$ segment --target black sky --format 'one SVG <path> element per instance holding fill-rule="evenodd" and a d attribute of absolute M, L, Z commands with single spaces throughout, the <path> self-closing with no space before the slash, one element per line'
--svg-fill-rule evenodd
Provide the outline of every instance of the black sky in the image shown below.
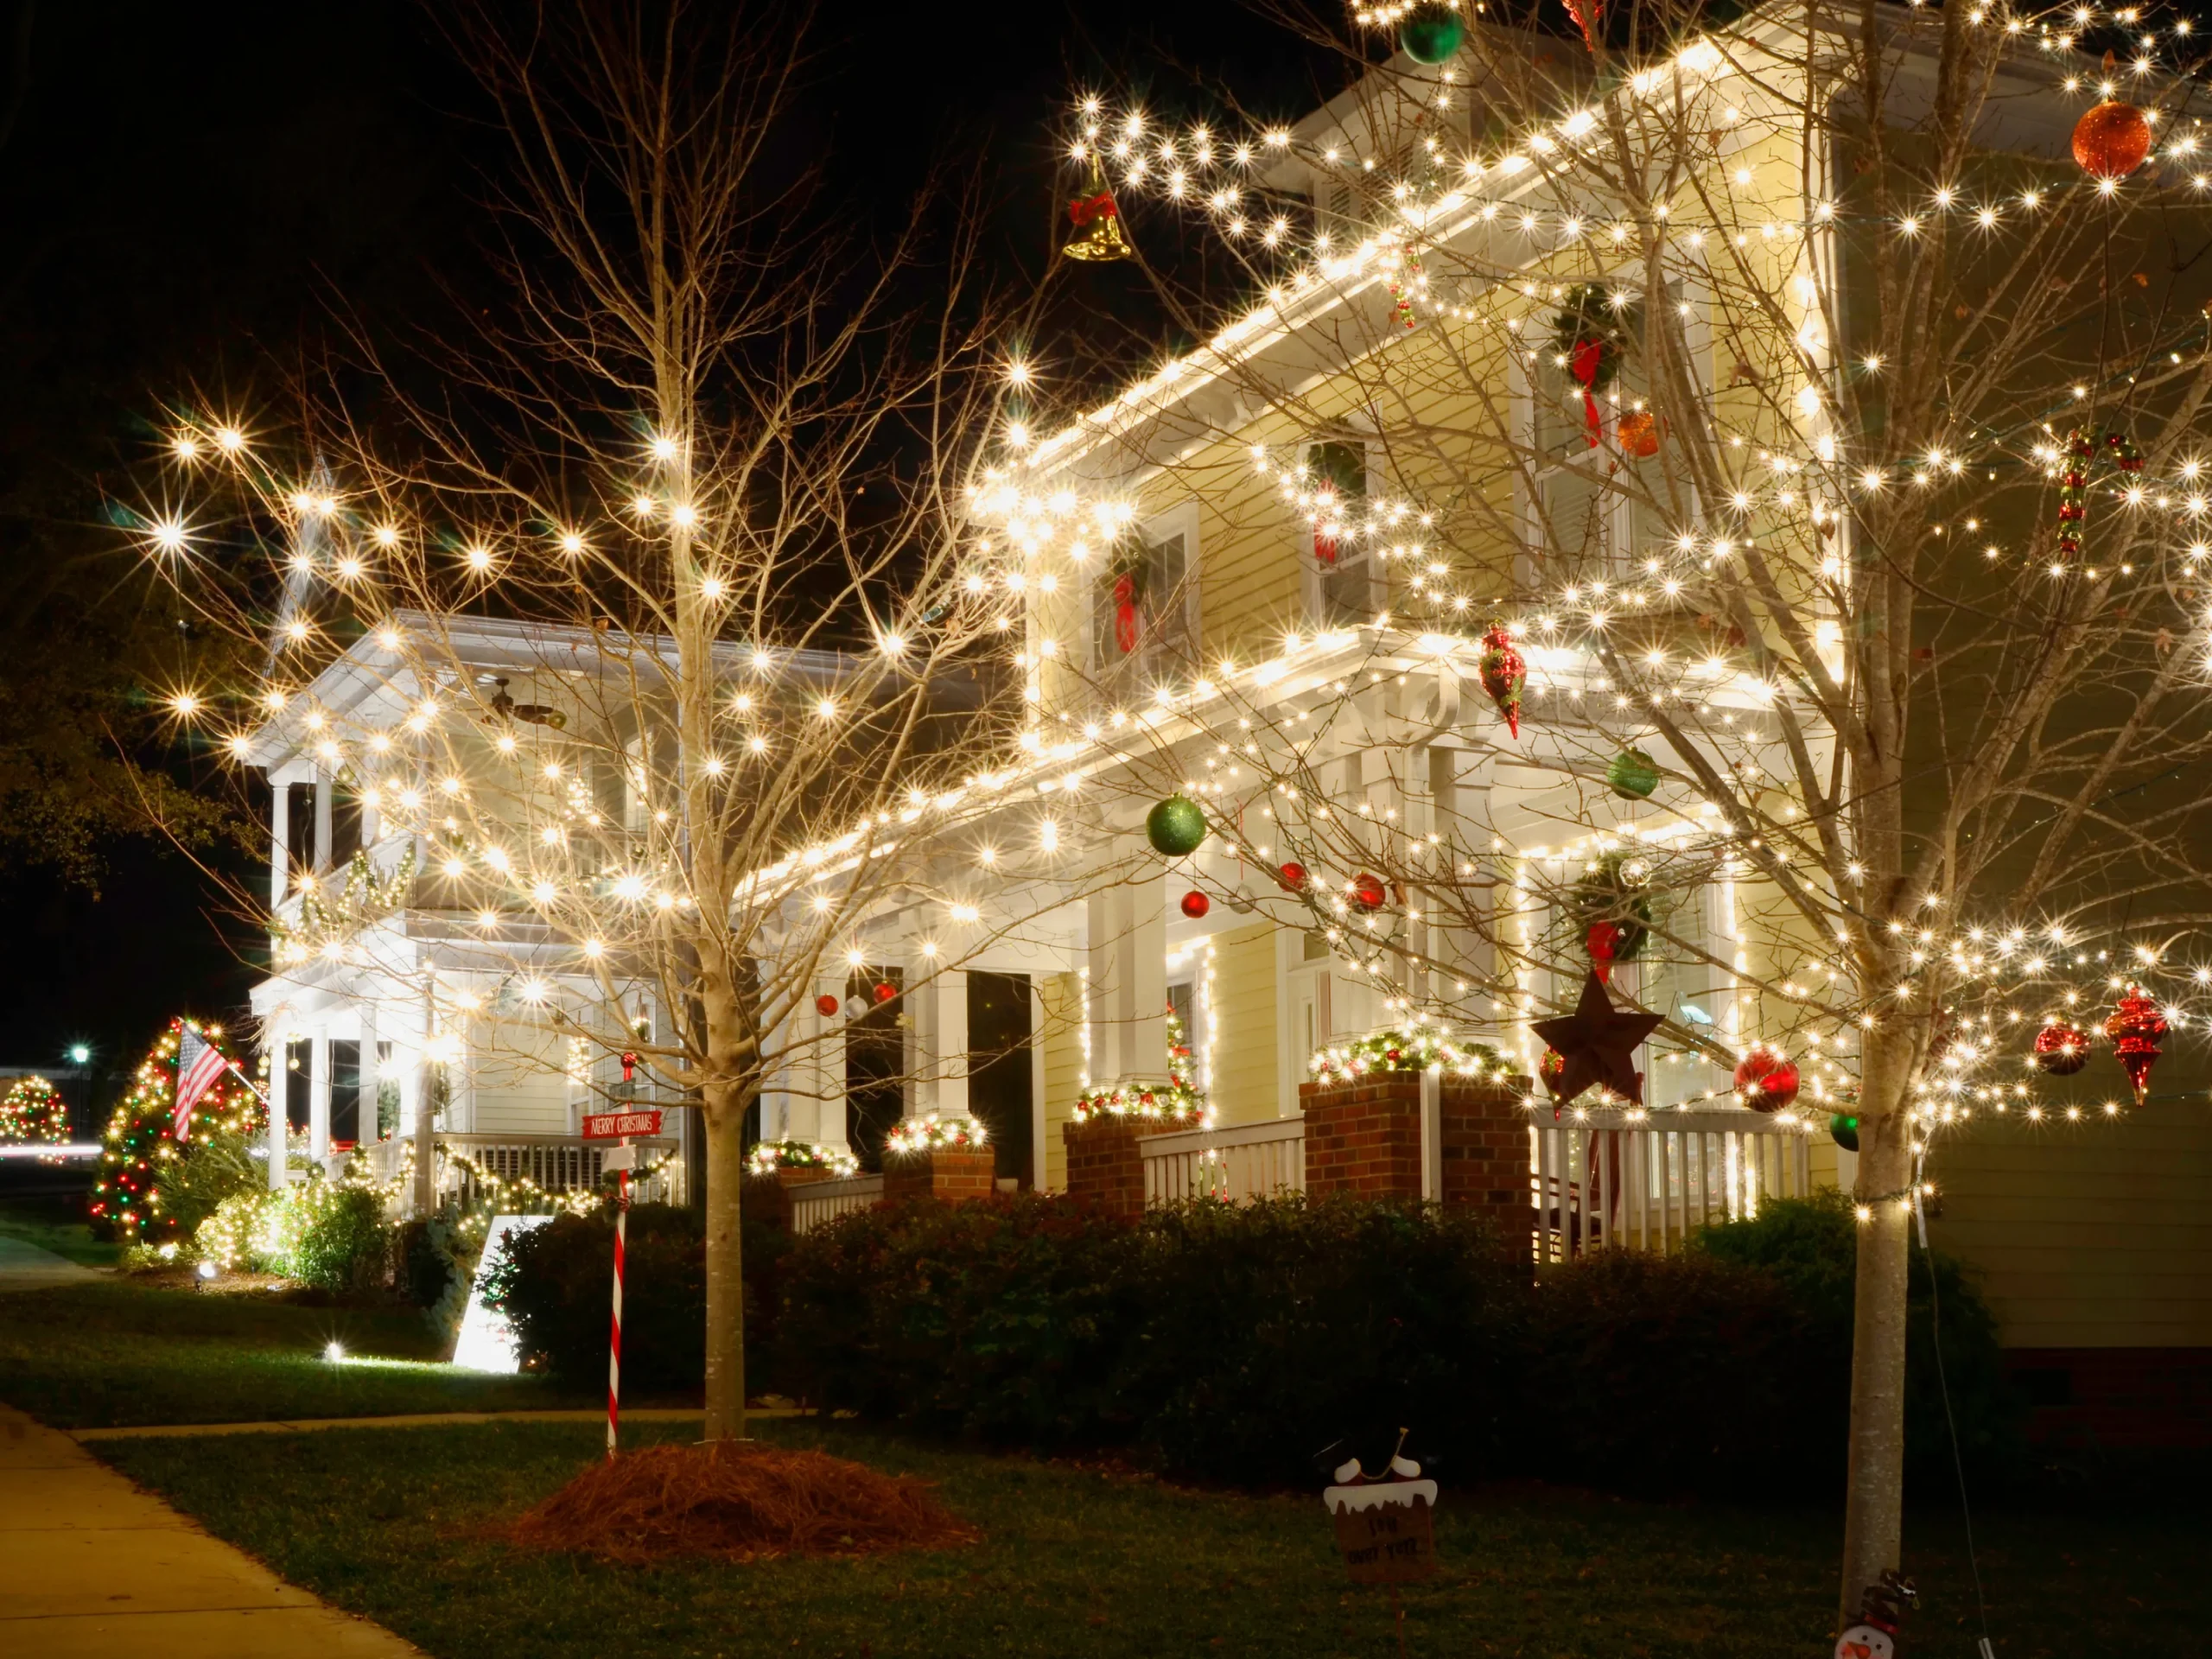
<path fill-rule="evenodd" d="M 0 92 L 14 119 L 0 145 L 0 472 L 44 478 L 86 527 L 146 469 L 156 410 L 199 386 L 245 408 L 281 404 L 285 375 L 328 329 L 334 301 L 386 340 L 447 315 L 450 292 L 480 285 L 481 171 L 499 167 L 470 82 L 423 9 L 404 4 L 28 5 L 0 5 L 22 80 Z M 1224 0 L 1117 0 L 1116 4 L 869 3 L 823 9 L 810 90 L 781 140 L 788 158 L 823 167 L 821 208 L 862 229 L 900 212 L 931 164 L 976 171 L 988 206 L 988 245 L 1010 276 L 1033 281 L 1045 270 L 1061 179 L 1052 126 L 1077 88 L 1137 94 L 1168 107 L 1200 107 L 1192 77 L 1224 83 L 1255 108 L 1296 116 L 1333 70 L 1275 28 Z M 243 931 L 188 862 L 145 842 L 118 847 L 97 897 L 35 869 L 0 877 L 0 1063 L 53 1064 L 72 1040 L 91 1040 L 110 1064 L 128 1067 L 171 1012 L 233 1010 L 253 978 Z M 1140 343 L 1148 326 L 1145 296 L 1122 273 L 1077 272 L 1056 317 L 1071 329 L 1093 308 Z"/>

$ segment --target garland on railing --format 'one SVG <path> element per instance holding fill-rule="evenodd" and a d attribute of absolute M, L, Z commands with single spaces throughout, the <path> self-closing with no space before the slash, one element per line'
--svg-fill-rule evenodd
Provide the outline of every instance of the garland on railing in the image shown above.
<path fill-rule="evenodd" d="M 1326 1085 L 1350 1082 L 1371 1074 L 1416 1072 L 1436 1069 L 1459 1076 L 1503 1081 L 1510 1075 L 1506 1061 L 1497 1051 L 1483 1044 L 1459 1044 L 1440 1032 L 1419 1030 L 1409 1033 L 1393 1027 L 1378 1033 L 1315 1052 L 1308 1065 L 1312 1080 Z"/>
<path fill-rule="evenodd" d="M 988 1131 L 981 1121 L 963 1114 L 933 1114 L 902 1119 L 887 1135 L 884 1149 L 887 1155 L 912 1155 L 943 1149 L 979 1148 L 988 1141 Z"/>
<path fill-rule="evenodd" d="M 270 919 L 270 931 L 278 958 L 288 963 L 304 961 L 325 944 L 344 938 L 404 906 L 410 893 L 416 865 L 415 849 L 410 845 L 389 875 L 378 875 L 365 850 L 355 852 L 347 864 L 346 876 L 336 895 L 325 899 L 321 884 L 308 887 L 302 896 L 297 924 L 289 925 L 276 917 Z"/>
<path fill-rule="evenodd" d="M 822 1168 L 836 1178 L 848 1178 L 859 1173 L 859 1160 L 847 1149 L 822 1143 L 788 1139 L 759 1143 L 747 1158 L 747 1173 L 758 1176 L 773 1175 L 779 1168 Z"/>

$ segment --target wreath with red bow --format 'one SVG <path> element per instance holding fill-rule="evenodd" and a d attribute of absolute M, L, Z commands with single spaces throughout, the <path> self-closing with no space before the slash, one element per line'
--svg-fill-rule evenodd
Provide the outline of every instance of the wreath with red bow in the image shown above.
<path fill-rule="evenodd" d="M 1595 397 L 1617 379 L 1630 339 L 1637 327 L 1636 308 L 1604 283 L 1577 284 L 1567 289 L 1560 309 L 1554 317 L 1554 349 L 1582 392 L 1588 445 L 1598 448 L 1604 427 Z"/>

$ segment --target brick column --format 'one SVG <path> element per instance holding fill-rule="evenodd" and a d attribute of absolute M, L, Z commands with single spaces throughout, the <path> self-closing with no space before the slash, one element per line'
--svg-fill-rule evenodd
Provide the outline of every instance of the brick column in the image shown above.
<path fill-rule="evenodd" d="M 887 1154 L 884 1160 L 884 1200 L 893 1202 L 910 1198 L 932 1198 L 950 1203 L 982 1198 L 995 1193 L 995 1151 L 992 1147 L 941 1147 L 925 1152 Z"/>
<path fill-rule="evenodd" d="M 1085 1122 L 1069 1121 L 1063 1125 L 1066 1157 L 1066 1189 L 1071 1196 L 1085 1201 L 1105 1212 L 1135 1218 L 1145 1210 L 1145 1198 L 1141 1141 L 1149 1135 L 1182 1132 L 1195 1127 L 1189 1122 L 1103 1114 Z"/>
<path fill-rule="evenodd" d="M 1365 1198 L 1417 1200 L 1422 1196 L 1420 1079 L 1416 1073 L 1398 1072 L 1340 1084 L 1303 1084 L 1299 1090 L 1306 1123 L 1305 1147 L 1306 1190 L 1315 1199 L 1346 1192 Z"/>
<path fill-rule="evenodd" d="M 1338 1085 L 1302 1084 L 1300 1090 L 1306 1122 L 1305 1157 L 1306 1191 L 1314 1198 L 1338 1193 L 1419 1200 L 1421 1195 L 1421 1077 L 1415 1073 L 1396 1071 Z M 1440 1085 L 1441 1201 L 1488 1211 L 1502 1224 L 1526 1221 L 1530 1205 L 1527 1124 L 1520 1091 L 1509 1085 L 1446 1077 Z"/>

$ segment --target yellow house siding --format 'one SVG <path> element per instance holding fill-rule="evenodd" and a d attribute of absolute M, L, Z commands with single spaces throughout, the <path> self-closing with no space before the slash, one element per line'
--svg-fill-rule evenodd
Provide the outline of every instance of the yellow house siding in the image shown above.
<path fill-rule="evenodd" d="M 2212 1119 L 2199 1092 L 2195 1098 L 2154 1102 L 2113 1122 L 2098 1115 L 2082 1124 L 1995 1121 L 1979 1113 L 1967 1133 L 1939 1143 L 1932 1169 L 1942 1194 L 1942 1214 L 1930 1226 L 1932 1242 L 1973 1263 L 2001 1319 L 2006 1346 L 2044 1347 L 2212 1346 Z"/>
<path fill-rule="evenodd" d="M 1080 1091 L 1082 1066 L 1080 980 L 1075 973 L 1061 973 L 1040 978 L 1039 987 L 1045 1022 L 1042 1037 L 1045 1061 L 1044 1141 L 1041 1160 L 1042 1186 L 1048 1191 L 1065 1191 L 1066 1184 L 1065 1155 L 1063 1126 L 1071 1119 L 1075 1099 Z"/>
<path fill-rule="evenodd" d="M 1277 995 L 1274 925 L 1262 923 L 1217 936 L 1213 992 L 1217 1010 L 1211 1097 L 1219 1123 L 1230 1124 L 1275 1117 L 1277 1096 Z"/>

